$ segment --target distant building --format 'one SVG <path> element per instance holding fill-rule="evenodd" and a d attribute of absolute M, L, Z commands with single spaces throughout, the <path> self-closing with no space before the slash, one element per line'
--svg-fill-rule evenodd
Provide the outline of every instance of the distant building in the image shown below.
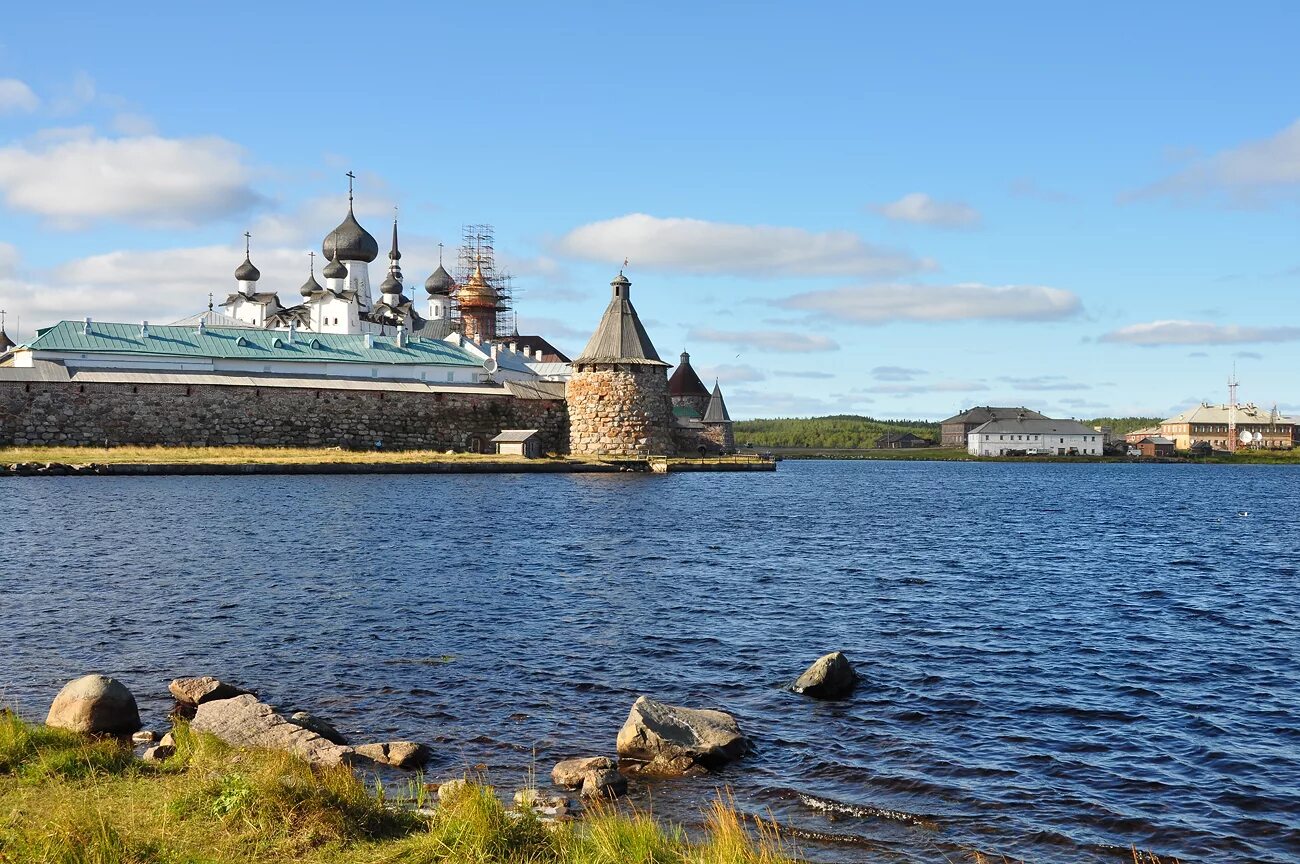
<path fill-rule="evenodd" d="M 983 424 L 996 420 L 1015 419 L 1022 416 L 1031 419 L 1048 419 L 1043 415 L 1023 407 L 995 407 L 985 406 L 973 408 L 941 422 L 941 444 L 946 447 L 964 447 L 968 445 L 968 435 L 975 429 Z"/>
<path fill-rule="evenodd" d="M 1135 430 L 1124 435 L 1124 439 L 1126 443 L 1136 445 L 1144 438 L 1160 435 L 1161 431 L 1160 426 L 1154 426 Z"/>
<path fill-rule="evenodd" d="M 932 440 L 909 433 L 892 433 L 881 436 L 876 439 L 875 445 L 876 449 L 905 449 L 929 447 L 935 445 Z"/>
<path fill-rule="evenodd" d="M 969 433 L 967 447 L 969 454 L 978 456 L 1039 455 L 1070 456 L 1081 455 L 1102 455 L 1104 443 L 1098 431 L 1077 421 L 1050 419 L 1039 415 L 987 421 Z"/>
<path fill-rule="evenodd" d="M 1151 457 L 1157 457 L 1174 456 L 1176 452 L 1175 442 L 1162 436 L 1147 436 L 1139 440 L 1136 445 L 1142 456 Z"/>
<path fill-rule="evenodd" d="M 1162 422 L 1159 432 L 1162 436 L 1173 440 L 1178 450 L 1190 450 L 1195 443 L 1203 442 L 1218 450 L 1231 450 L 1229 426 L 1235 425 L 1235 434 L 1239 436 L 1243 431 L 1259 437 L 1251 446 L 1273 449 L 1290 449 L 1297 442 L 1297 426 L 1293 419 L 1280 414 L 1275 407 L 1269 412 L 1254 404 L 1238 405 L 1235 410 L 1235 424 L 1231 407 L 1227 405 L 1213 405 L 1203 403 Z"/>

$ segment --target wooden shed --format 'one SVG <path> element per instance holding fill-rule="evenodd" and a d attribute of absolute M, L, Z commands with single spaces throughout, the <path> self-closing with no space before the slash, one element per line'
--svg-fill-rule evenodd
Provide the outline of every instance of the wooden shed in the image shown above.
<path fill-rule="evenodd" d="M 1175 442 L 1161 436 L 1146 436 L 1136 443 L 1143 457 L 1162 457 L 1175 455 Z"/>
<path fill-rule="evenodd" d="M 532 459 L 541 457 L 541 442 L 538 436 L 538 430 L 504 430 L 491 440 L 496 446 L 496 453 L 502 455 L 514 455 Z"/>

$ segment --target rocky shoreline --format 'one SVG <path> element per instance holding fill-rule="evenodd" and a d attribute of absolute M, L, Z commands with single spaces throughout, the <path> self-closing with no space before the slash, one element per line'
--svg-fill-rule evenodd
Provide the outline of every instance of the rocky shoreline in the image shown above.
<path fill-rule="evenodd" d="M 191 732 L 209 734 L 232 748 L 285 752 L 317 767 L 345 767 L 362 770 L 379 766 L 407 771 L 424 769 L 434 752 L 428 745 L 413 741 L 349 742 L 329 721 L 303 711 L 284 713 L 259 699 L 254 691 L 212 676 L 176 678 L 167 686 L 175 705 L 167 717 L 174 727 L 163 734 L 144 729 L 134 695 L 120 680 L 94 672 L 68 682 L 53 700 L 45 721 L 46 726 L 97 738 L 112 738 L 136 748 L 142 761 L 161 764 L 176 754 L 176 727 L 184 723 Z M 705 776 L 746 755 L 753 745 L 735 717 L 720 709 L 674 706 L 643 695 L 636 699 L 615 739 L 614 753 L 570 757 L 557 762 L 549 776 L 556 789 L 577 793 L 583 800 L 610 800 L 627 793 L 631 781 Z M 788 689 L 815 699 L 838 699 L 850 694 L 859 677 L 843 653 L 835 652 L 817 659 Z M 515 793 L 515 805 L 535 810 L 542 818 L 563 818 L 574 806 L 564 795 L 543 795 L 531 787 Z M 467 782 L 463 776 L 428 785 L 439 790 Z"/>

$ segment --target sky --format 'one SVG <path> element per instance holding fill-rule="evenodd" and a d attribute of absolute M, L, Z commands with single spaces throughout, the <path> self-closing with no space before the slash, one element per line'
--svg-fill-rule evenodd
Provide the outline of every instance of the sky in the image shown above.
<path fill-rule="evenodd" d="M 1300 4 L 1002 3 L 310 4 L 217 4 L 21 4 L 7 10 L 0 36 L 0 303 L 13 339 L 63 319 L 168 323 L 230 293 L 247 230 L 263 288 L 292 306 L 321 240 L 346 214 L 347 171 L 356 172 L 357 216 L 384 247 L 397 206 L 408 291 L 420 301 L 441 242 L 454 249 L 462 224 L 493 223 L 499 260 L 514 274 L 519 327 L 576 354 L 596 326 L 624 258 L 635 304 L 660 354 L 671 363 L 683 349 L 709 384 L 718 376 L 735 418 L 859 413 L 883 418 L 940 419 L 973 405 L 1025 405 L 1057 417 L 1166 416 L 1201 401 L 1223 402 L 1235 367 L 1242 399 L 1300 414 L 1300 51 Z"/>

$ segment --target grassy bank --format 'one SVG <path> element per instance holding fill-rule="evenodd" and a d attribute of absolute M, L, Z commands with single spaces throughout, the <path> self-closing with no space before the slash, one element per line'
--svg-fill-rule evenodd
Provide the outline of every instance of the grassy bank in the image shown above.
<path fill-rule="evenodd" d="M 284 864 L 618 864 L 783 864 L 793 861 L 770 826 L 752 823 L 720 803 L 709 814 L 707 831 L 693 843 L 678 829 L 641 814 L 595 809 L 577 821 L 547 825 L 533 815 L 508 812 L 490 787 L 469 785 L 442 803 L 424 802 L 425 788 L 415 781 L 399 791 L 365 784 L 346 768 L 316 769 L 284 753 L 232 751 L 214 739 L 179 729 L 177 754 L 158 766 L 134 759 L 130 749 L 109 741 L 89 743 L 77 735 L 28 724 L 6 713 L 0 715 L 0 863 L 15 864 Z M 429 816 L 415 813 L 412 805 L 423 802 L 433 808 Z M 410 800 L 394 807 L 394 795 L 399 792 Z"/>
<path fill-rule="evenodd" d="M 0 463 L 16 463 L 29 462 L 75 464 L 93 463 L 120 464 L 322 464 L 465 462 L 522 462 L 524 457 L 488 454 L 452 453 L 424 450 L 394 451 L 366 451 L 331 448 L 123 446 L 109 448 L 41 446 L 0 448 Z"/>

